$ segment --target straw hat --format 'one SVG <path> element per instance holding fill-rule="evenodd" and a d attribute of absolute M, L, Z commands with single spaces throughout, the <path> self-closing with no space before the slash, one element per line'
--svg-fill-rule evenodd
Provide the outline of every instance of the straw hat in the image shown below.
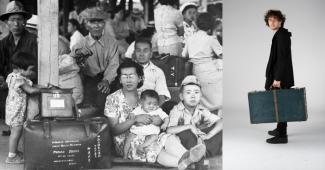
<path fill-rule="evenodd" d="M 8 3 L 6 8 L 6 12 L 0 16 L 0 20 L 4 21 L 8 19 L 9 16 L 15 14 L 19 14 L 23 15 L 26 20 L 28 20 L 32 15 L 24 10 L 22 3 L 18 1 L 12 1 Z"/>

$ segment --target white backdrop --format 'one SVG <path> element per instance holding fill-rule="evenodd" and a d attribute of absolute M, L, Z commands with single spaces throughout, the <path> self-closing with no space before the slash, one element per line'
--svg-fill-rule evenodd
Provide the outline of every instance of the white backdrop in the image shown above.
<path fill-rule="evenodd" d="M 325 1 L 321 0 L 243 0 L 225 0 L 223 4 L 224 62 L 224 123 L 223 170 L 273 170 L 277 169 L 292 170 L 304 170 L 308 169 L 319 170 L 325 169 L 325 65 Z M 292 33 L 292 54 L 295 83 L 297 87 L 306 87 L 309 119 L 305 122 L 291 123 L 288 124 L 288 131 L 289 143 L 284 145 L 275 145 L 267 144 L 264 140 L 270 137 L 266 132 L 274 128 L 275 124 L 269 124 L 251 125 L 249 119 L 249 115 L 247 93 L 254 90 L 264 90 L 265 75 L 265 71 L 270 51 L 271 41 L 274 33 L 265 25 L 264 18 L 264 14 L 269 9 L 279 9 L 286 15 L 287 19 L 285 25 Z"/>
<path fill-rule="evenodd" d="M 292 33 L 292 48 L 293 66 L 296 86 L 301 87 L 306 87 L 307 92 L 308 106 L 311 109 L 325 109 L 325 9 L 325 1 L 319 0 L 274 0 L 270 1 L 264 0 L 248 0 L 242 1 L 232 0 L 224 1 L 224 85 L 224 107 L 239 107 L 247 109 L 247 92 L 254 90 L 263 90 L 264 86 L 266 65 L 268 60 L 273 33 L 265 24 L 263 18 L 266 11 L 272 8 L 281 10 L 286 15 L 287 19 L 285 25 Z"/>

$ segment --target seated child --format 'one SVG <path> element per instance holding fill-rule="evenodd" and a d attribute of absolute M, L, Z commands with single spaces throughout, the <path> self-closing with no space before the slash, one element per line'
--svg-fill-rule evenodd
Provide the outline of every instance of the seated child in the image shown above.
<path fill-rule="evenodd" d="M 170 120 L 169 125 L 168 123 L 167 133 L 176 134 L 180 139 L 183 146 L 187 149 L 189 149 L 201 142 L 206 145 L 206 156 L 214 156 L 220 154 L 221 148 L 221 143 L 222 139 L 220 135 L 221 135 L 222 125 L 221 118 L 216 115 L 211 113 L 208 109 L 204 107 L 200 104 L 200 100 L 202 95 L 201 91 L 201 87 L 196 77 L 192 75 L 185 77 L 181 85 L 180 91 L 180 95 L 181 102 L 172 109 L 169 116 Z M 179 169 L 184 169 L 192 163 L 194 163 L 190 161 L 184 161 L 180 166 L 179 164 Z"/>
<path fill-rule="evenodd" d="M 34 57 L 27 53 L 19 52 L 15 53 L 11 59 L 13 70 L 7 77 L 6 82 L 8 86 L 8 95 L 6 101 L 6 116 L 5 123 L 10 127 L 11 133 L 9 140 L 9 153 L 7 158 L 5 162 L 9 164 L 19 164 L 24 162 L 22 152 L 17 150 L 19 141 L 21 137 L 23 129 L 23 124 L 25 120 L 25 116 L 27 101 L 27 96 L 31 94 L 35 94 L 40 92 L 39 88 L 34 86 L 30 79 L 36 75 L 35 69 L 38 63 L 34 63 Z"/>
<path fill-rule="evenodd" d="M 131 114 L 131 116 L 134 116 L 142 114 L 146 114 L 151 115 L 151 119 L 158 118 L 164 121 L 164 122 L 161 127 L 161 129 L 166 130 L 169 121 L 168 119 L 168 115 L 160 108 L 159 107 L 159 97 L 156 91 L 152 90 L 146 90 L 141 93 L 140 100 L 141 100 L 141 104 L 139 107 L 135 108 Z M 143 144 L 139 145 L 137 149 L 141 151 L 141 152 L 145 152 L 145 149 L 158 139 L 158 136 L 160 132 L 160 127 L 152 124 L 145 125 L 141 124 L 137 124 L 139 125 L 134 125 L 130 128 L 130 132 L 126 140 L 124 148 L 124 159 L 127 159 L 127 156 L 131 146 L 131 142 L 137 135 L 141 135 L 146 136 L 145 141 Z"/>

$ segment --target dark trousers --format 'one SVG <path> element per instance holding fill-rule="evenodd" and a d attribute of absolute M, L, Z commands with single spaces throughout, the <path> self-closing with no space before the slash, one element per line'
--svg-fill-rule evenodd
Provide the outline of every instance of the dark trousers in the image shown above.
<path fill-rule="evenodd" d="M 8 89 L 0 89 L 0 119 L 5 119 L 5 110 L 6 100 L 8 93 Z"/>
<path fill-rule="evenodd" d="M 279 133 L 279 136 L 282 137 L 286 137 L 287 135 L 287 122 L 280 122 L 276 124 L 278 125 L 277 126 L 276 128 Z M 268 79 L 266 79 L 265 88 L 267 90 L 271 90 L 270 88 L 273 83 L 273 79 L 266 78 Z M 283 86 L 280 88 L 285 89 L 289 89 L 290 87 Z"/>
<path fill-rule="evenodd" d="M 277 128 L 276 128 L 279 133 L 279 136 L 282 137 L 286 137 L 287 135 L 287 122 L 281 122 L 277 123 Z"/>
<path fill-rule="evenodd" d="M 212 157 L 217 155 L 221 155 L 222 151 L 222 131 L 221 131 L 208 140 L 206 140 L 204 141 L 206 146 L 206 157 Z M 176 134 L 180 139 L 183 146 L 188 150 L 194 146 L 197 145 L 197 137 L 193 134 L 191 130 L 186 130 L 177 134 Z M 214 125 L 208 128 L 201 130 L 202 132 L 207 133 L 212 130 L 212 128 L 217 124 L 214 124 Z"/>
<path fill-rule="evenodd" d="M 82 79 L 84 90 L 84 99 L 83 104 L 86 105 L 92 105 L 98 108 L 98 112 L 99 114 L 103 114 L 106 100 L 106 98 L 108 94 L 105 94 L 99 91 L 98 92 L 97 86 L 100 81 L 102 81 L 103 76 L 101 75 L 100 75 L 93 77 L 82 75 Z"/>

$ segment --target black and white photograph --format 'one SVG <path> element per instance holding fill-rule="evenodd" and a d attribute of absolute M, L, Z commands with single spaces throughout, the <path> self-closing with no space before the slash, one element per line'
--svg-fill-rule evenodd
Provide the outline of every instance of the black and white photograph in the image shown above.
<path fill-rule="evenodd" d="M 163 169 L 222 170 L 223 166 L 223 58 L 223 0 L 0 0 L 0 169 L 9 170 L 78 170 L 82 169 L 147 170 Z"/>

